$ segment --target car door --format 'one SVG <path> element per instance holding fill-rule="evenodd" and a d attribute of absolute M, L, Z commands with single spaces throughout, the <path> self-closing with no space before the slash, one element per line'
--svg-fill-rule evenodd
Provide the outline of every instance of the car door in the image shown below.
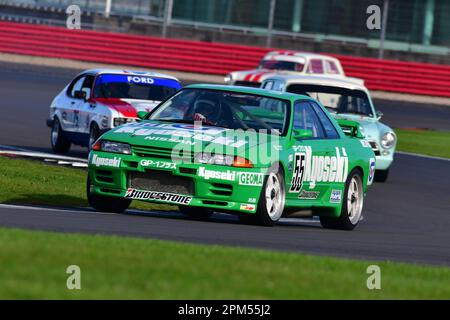
<path fill-rule="evenodd" d="M 330 116 L 317 102 L 309 101 L 309 103 L 319 119 L 325 134 L 323 141 L 323 147 L 326 151 L 326 155 L 330 160 L 330 166 L 328 167 L 329 175 L 325 181 L 324 188 L 330 195 L 329 199 L 325 199 L 326 201 L 335 202 L 339 202 L 343 191 L 344 184 L 346 180 L 348 172 L 348 156 L 344 141 L 340 136 L 335 126 L 331 120 Z M 332 171 L 334 174 L 334 179 L 331 173 Z M 333 163 L 337 165 L 334 167 Z"/>
<path fill-rule="evenodd" d="M 288 198 L 304 201 L 319 201 L 327 197 L 329 188 L 328 179 L 329 172 L 325 172 L 325 168 L 330 166 L 331 157 L 335 154 L 335 150 L 330 142 L 327 138 L 326 132 L 311 104 L 306 100 L 299 100 L 294 104 L 293 125 L 293 130 L 311 130 L 312 137 L 297 140 L 292 147 L 291 153 L 289 156 L 289 174 L 286 189 Z"/>
<path fill-rule="evenodd" d="M 78 119 L 78 123 L 77 132 L 83 134 L 89 134 L 90 126 L 93 110 L 93 105 L 90 100 L 93 88 L 95 76 L 91 75 L 86 75 L 80 90 L 85 92 L 86 98 L 79 105 Z"/>
<path fill-rule="evenodd" d="M 80 106 L 85 100 L 75 97 L 75 92 L 80 91 L 85 80 L 85 75 L 81 75 L 72 81 L 68 88 L 67 93 L 67 103 L 62 107 L 61 114 L 61 118 L 63 129 L 70 132 L 77 132 L 79 125 L 79 116 Z"/>

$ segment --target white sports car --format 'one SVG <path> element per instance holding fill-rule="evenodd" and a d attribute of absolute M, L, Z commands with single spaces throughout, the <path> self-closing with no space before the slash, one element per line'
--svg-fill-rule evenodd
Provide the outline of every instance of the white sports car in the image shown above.
<path fill-rule="evenodd" d="M 100 135 L 110 129 L 125 123 L 133 122 L 138 119 L 137 112 L 142 111 L 149 112 L 161 102 L 170 96 L 181 88 L 180 82 L 174 77 L 167 75 L 149 72 L 143 72 L 120 70 L 95 69 L 84 71 L 75 77 L 53 100 L 50 107 L 50 117 L 47 121 L 47 125 L 51 128 L 51 144 L 54 151 L 60 153 L 64 153 L 69 151 L 71 144 L 90 147 Z"/>
<path fill-rule="evenodd" d="M 277 74 L 294 75 L 323 75 L 342 78 L 346 76 L 339 60 L 333 57 L 324 55 L 311 53 L 290 51 L 276 51 L 267 53 L 261 61 L 257 69 L 242 71 L 236 71 L 229 74 L 225 77 L 226 84 L 257 87 L 267 78 Z"/>
<path fill-rule="evenodd" d="M 388 179 L 389 170 L 393 162 L 397 141 L 397 137 L 394 130 L 381 122 L 382 113 L 376 110 L 371 99 L 369 91 L 361 82 L 351 78 L 346 78 L 338 79 L 334 77 L 314 76 L 278 75 L 266 79 L 261 86 L 263 89 L 287 92 L 310 96 L 320 102 L 330 113 L 337 120 L 348 120 L 360 123 L 360 131 L 365 136 L 365 140 L 361 140 L 362 145 L 372 148 L 376 158 L 375 168 L 375 181 L 380 182 L 384 182 Z M 340 126 L 345 132 L 352 131 L 351 127 L 347 127 L 343 121 Z"/>

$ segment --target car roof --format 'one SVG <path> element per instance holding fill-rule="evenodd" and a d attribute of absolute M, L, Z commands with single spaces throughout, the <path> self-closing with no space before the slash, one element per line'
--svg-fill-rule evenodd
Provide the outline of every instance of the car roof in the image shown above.
<path fill-rule="evenodd" d="M 285 56 L 302 57 L 309 60 L 310 59 L 315 59 L 313 58 L 320 59 L 327 59 L 340 62 L 337 58 L 331 56 L 320 54 L 308 52 L 296 51 L 292 51 L 286 50 L 284 51 L 273 51 L 269 52 L 264 56 L 273 56 L 271 55 Z"/>
<path fill-rule="evenodd" d="M 314 85 L 331 86 L 344 88 L 352 90 L 361 90 L 367 92 L 367 88 L 360 82 L 363 81 L 356 78 L 340 78 L 328 76 L 302 75 L 273 75 L 264 80 L 265 81 L 276 80 L 281 81 L 288 85 L 293 84 L 305 84 Z"/>
<path fill-rule="evenodd" d="M 117 69 L 103 69 L 97 68 L 99 69 L 92 69 L 86 70 L 79 74 L 86 74 L 86 73 L 94 75 L 109 74 L 131 75 L 140 76 L 144 76 L 162 78 L 175 80 L 179 82 L 179 80 L 175 77 L 170 75 L 159 73 L 148 71 L 129 70 Z"/>
<path fill-rule="evenodd" d="M 257 88 L 242 86 L 219 85 L 209 84 L 192 84 L 194 85 L 189 85 L 183 88 L 197 89 L 214 90 L 223 91 L 227 91 L 240 93 L 244 93 L 262 96 L 288 100 L 294 101 L 300 99 L 298 98 L 303 98 L 309 100 L 313 100 L 310 97 L 293 93 L 278 91 L 269 90 Z"/>

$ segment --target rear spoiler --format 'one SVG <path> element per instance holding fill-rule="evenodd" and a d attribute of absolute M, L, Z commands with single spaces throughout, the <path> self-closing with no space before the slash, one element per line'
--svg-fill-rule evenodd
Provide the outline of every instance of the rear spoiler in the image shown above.
<path fill-rule="evenodd" d="M 364 138 L 364 136 L 361 132 L 360 129 L 360 125 L 358 122 L 354 121 L 341 119 L 337 119 L 337 122 L 345 134 L 346 135 L 353 137 L 360 138 Z"/>

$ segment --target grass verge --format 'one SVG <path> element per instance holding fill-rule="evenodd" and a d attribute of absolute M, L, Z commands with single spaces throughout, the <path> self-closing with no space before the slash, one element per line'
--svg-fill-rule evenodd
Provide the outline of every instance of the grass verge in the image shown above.
<path fill-rule="evenodd" d="M 413 265 L 389 262 L 376 263 L 381 269 L 381 290 L 368 290 L 366 284 L 368 275 L 366 270 L 370 262 L 237 248 L 189 244 L 111 236 L 101 236 L 53 233 L 0 228 L 0 260 L 2 264 L 0 275 L 0 298 L 33 299 L 37 298 L 54 299 L 90 299 L 94 298 L 117 299 L 323 299 L 450 299 L 450 268 Z M 70 265 L 78 265 L 81 270 L 81 290 L 68 290 L 66 286 L 67 277 L 66 268 Z"/>
<path fill-rule="evenodd" d="M 398 136 L 398 141 L 397 150 L 400 151 L 409 152 L 439 157 L 450 158 L 450 131 L 436 131 L 416 130 L 396 129 L 395 131 Z"/>
<path fill-rule="evenodd" d="M 86 178 L 87 172 L 84 170 L 44 164 L 42 162 L 8 158 L 0 156 L 0 182 L 2 186 L 0 193 L 0 203 L 26 204 L 41 205 L 66 206 L 80 206 L 85 207 L 89 205 L 86 198 Z M 136 209 L 149 210 L 177 210 L 175 206 L 146 203 L 142 202 L 133 202 L 131 207 Z"/>

